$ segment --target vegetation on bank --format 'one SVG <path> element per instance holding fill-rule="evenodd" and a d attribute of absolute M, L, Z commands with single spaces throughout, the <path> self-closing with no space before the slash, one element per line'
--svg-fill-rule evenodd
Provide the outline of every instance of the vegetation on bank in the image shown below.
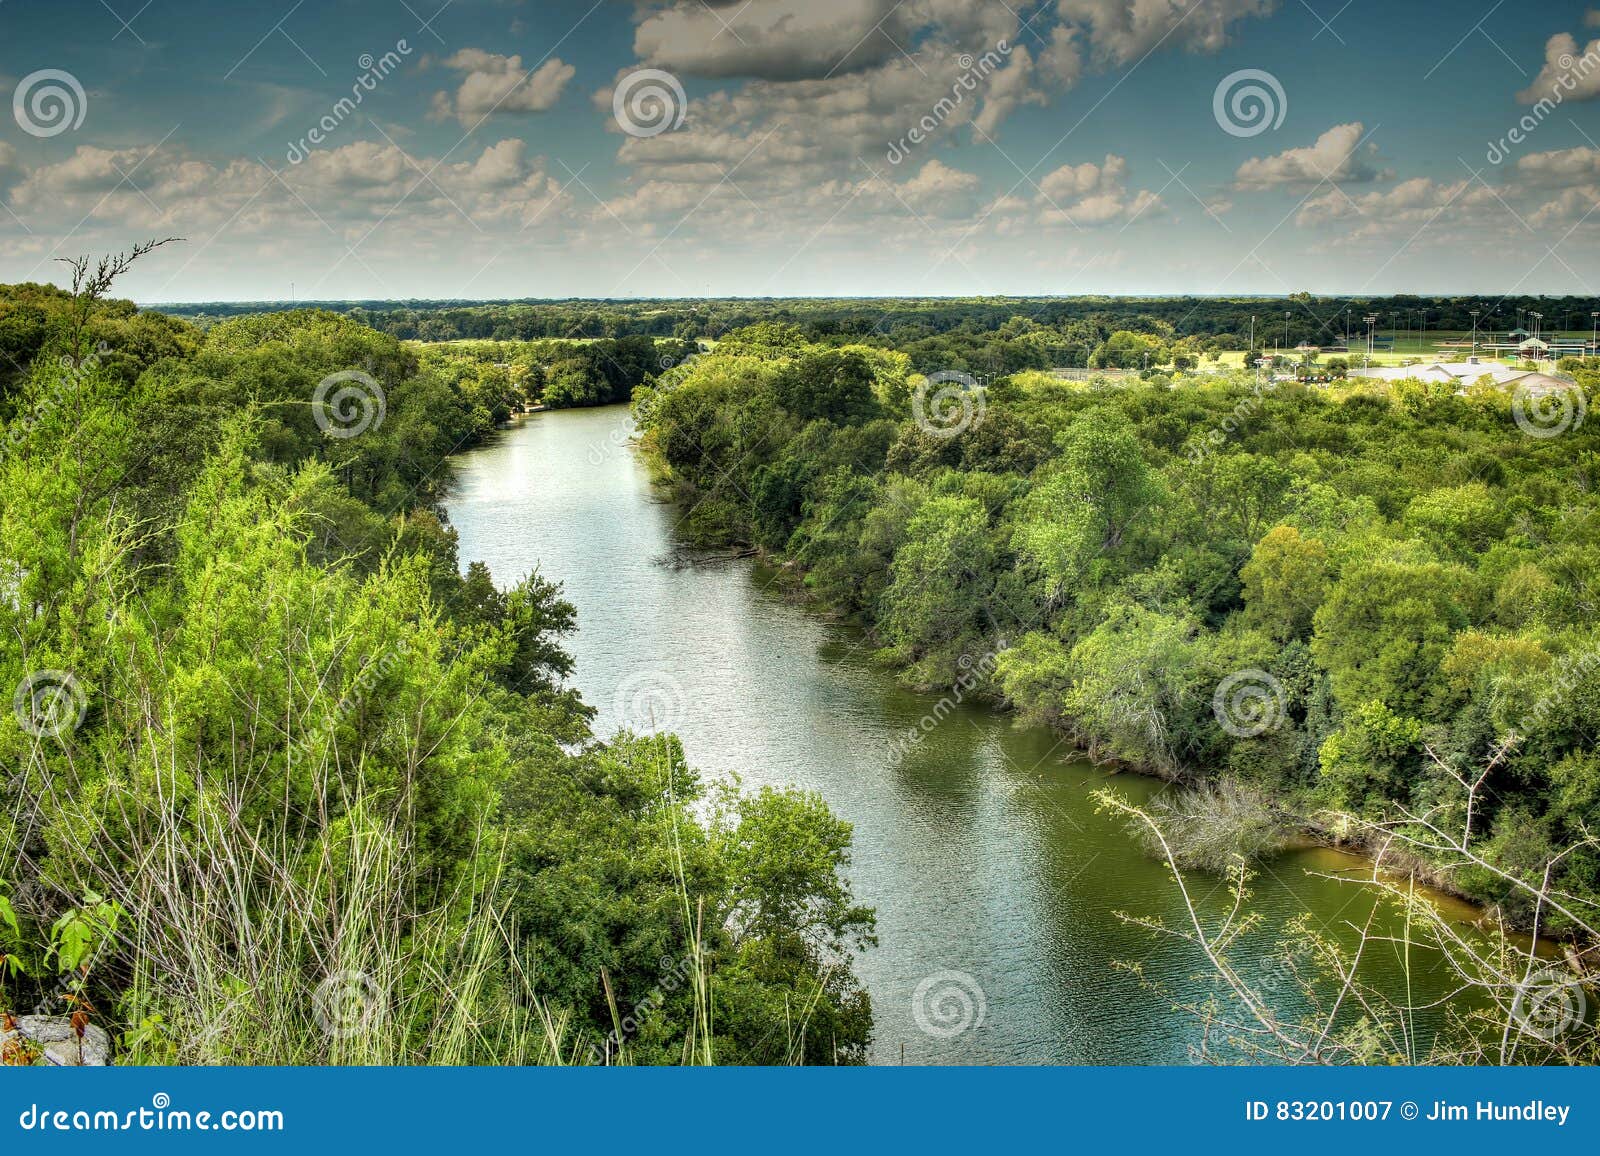
<path fill-rule="evenodd" d="M 488 372 L 466 373 L 347 317 L 312 310 L 242 316 L 204 330 L 107 298 L 88 269 L 75 294 L 33 285 L 0 288 L 0 585 L 0 809 L 0 1015 L 65 1014 L 112 1030 L 122 1063 L 860 1062 L 871 1034 L 871 1009 L 849 963 L 873 938 L 873 913 L 854 903 L 846 879 L 851 831 L 815 795 L 767 790 L 747 795 L 702 785 L 671 735 L 591 735 L 592 711 L 565 686 L 574 609 L 537 573 L 498 590 L 481 564 L 459 573 L 455 536 L 438 512 L 447 454 L 473 443 L 526 400 L 516 383 Z"/>
<path fill-rule="evenodd" d="M 1470 815 L 1487 866 L 1455 862 L 1447 845 L 1429 857 L 1445 884 L 1541 931 L 1582 933 L 1573 919 L 1538 905 L 1515 880 L 1551 865 L 1551 887 L 1591 904 L 1600 896 L 1600 764 L 1589 733 L 1600 699 L 1600 642 L 1592 606 L 1600 559 L 1596 426 L 1576 421 L 1577 396 L 1536 401 L 1478 384 L 1465 393 L 1414 383 L 1316 388 L 1246 378 L 1073 383 L 1021 372 L 978 390 L 914 376 L 909 356 L 868 347 L 817 347 L 791 329 L 756 325 L 638 394 L 635 407 L 649 448 L 703 542 L 754 544 L 793 561 L 820 602 L 862 621 L 913 685 L 948 688 L 970 670 L 995 668 L 989 691 L 1024 719 L 1059 727 L 1092 755 L 1213 789 L 1195 811 L 1234 814 L 1252 840 L 1268 826 L 1259 801 L 1342 836 L 1391 819 L 1420 835 L 1424 821 L 1454 830 L 1469 799 L 1455 772 L 1491 765 Z M 1600 375 L 1580 368 L 1584 392 L 1592 395 Z M 1201 843 L 1197 859 L 1216 862 L 1218 849 Z"/>

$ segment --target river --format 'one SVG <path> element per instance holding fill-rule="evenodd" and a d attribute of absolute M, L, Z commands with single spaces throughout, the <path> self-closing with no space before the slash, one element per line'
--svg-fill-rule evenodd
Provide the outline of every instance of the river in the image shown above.
<path fill-rule="evenodd" d="M 774 573 L 743 559 L 691 557 L 673 536 L 682 511 L 657 499 L 631 447 L 624 406 L 533 414 L 488 445 L 457 458 L 448 516 L 460 535 L 460 558 L 484 561 L 502 586 L 535 569 L 560 583 L 578 612 L 574 683 L 598 710 L 597 736 L 624 724 L 675 730 L 691 762 L 709 777 L 737 773 L 747 785 L 797 786 L 817 791 L 855 828 L 851 882 L 858 900 L 877 908 L 879 943 L 854 965 L 874 1000 L 874 1062 L 959 1063 L 1184 1063 L 1199 1029 L 1173 1002 L 1203 994 L 1204 960 L 1192 946 L 1127 925 L 1118 912 L 1181 922 L 1181 903 L 1163 866 L 1146 857 L 1119 819 L 1096 812 L 1089 794 L 1108 782 L 1134 799 L 1148 798 L 1161 784 L 1132 774 L 1109 778 L 1042 729 L 1022 729 L 989 709 L 904 691 L 871 657 L 857 631 L 825 620 L 783 594 Z M 1323 876 L 1364 871 L 1363 861 L 1330 849 L 1288 851 L 1262 866 L 1252 900 L 1267 916 L 1262 930 L 1233 953 L 1237 962 L 1255 959 L 1264 990 L 1280 1001 L 1294 1000 L 1294 987 L 1267 958 L 1289 920 L 1305 912 L 1341 939 L 1373 908 L 1370 890 Z M 1367 977 L 1404 991 L 1398 948 L 1369 958 Z M 1443 977 L 1414 966 L 1411 999 L 1419 1006 L 1442 994 Z M 906 730 L 935 715 L 943 718 L 898 760 L 891 753 Z M 1214 912 L 1227 896 L 1219 878 L 1193 877 Z M 1146 985 L 1114 964 L 1141 962 Z M 1437 1012 L 1417 1017 L 1423 1036 Z"/>

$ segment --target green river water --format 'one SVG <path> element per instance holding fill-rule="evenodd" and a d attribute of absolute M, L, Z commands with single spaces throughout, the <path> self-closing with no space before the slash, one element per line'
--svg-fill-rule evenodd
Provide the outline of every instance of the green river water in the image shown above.
<path fill-rule="evenodd" d="M 875 1004 L 874 1062 L 973 1063 L 1185 1063 L 1196 1022 L 1113 964 L 1143 960 L 1144 975 L 1185 996 L 1201 992 L 1205 960 L 1191 947 L 1124 924 L 1117 911 L 1178 921 L 1182 907 L 1165 868 L 1145 856 L 1119 819 L 1096 813 L 1089 794 L 1108 779 L 1043 729 L 1023 729 L 983 706 L 946 704 L 927 736 L 896 759 L 899 737 L 936 709 L 939 697 L 906 692 L 870 656 L 856 631 L 826 621 L 782 593 L 773 573 L 745 560 L 690 555 L 673 537 L 681 511 L 656 499 L 628 441 L 631 427 L 625 407 L 533 414 L 486 446 L 458 458 L 449 515 L 460 536 L 461 559 L 485 561 L 502 585 L 536 568 L 562 585 L 578 611 L 575 683 L 598 712 L 597 735 L 626 724 L 675 730 L 693 764 L 708 776 L 736 773 L 748 784 L 792 785 L 817 790 L 855 829 L 851 876 L 858 900 L 876 906 L 880 944 L 855 962 Z M 1319 875 L 1364 872 L 1363 860 L 1314 847 L 1282 854 L 1261 868 L 1253 901 L 1268 917 L 1255 942 L 1235 949 L 1235 961 L 1256 967 L 1274 999 L 1296 998 L 1266 958 L 1288 920 L 1306 911 L 1339 935 L 1372 910 L 1371 891 Z M 1442 995 L 1445 980 L 1413 959 L 1411 999 L 1419 1008 Z M 1398 949 L 1369 958 L 1369 975 L 1405 993 Z M 1110 781 L 1131 798 L 1144 799 L 1162 787 L 1153 780 L 1125 774 Z M 1226 898 L 1219 879 L 1199 874 L 1193 881 L 1215 911 Z M 1421 1035 L 1440 1012 L 1418 1012 Z"/>

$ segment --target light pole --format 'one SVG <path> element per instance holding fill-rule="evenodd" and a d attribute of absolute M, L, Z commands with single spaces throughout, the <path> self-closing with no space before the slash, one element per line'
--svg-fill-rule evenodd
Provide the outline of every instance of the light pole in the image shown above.
<path fill-rule="evenodd" d="M 1284 331 L 1283 348 L 1286 352 L 1288 349 L 1290 311 L 1285 311 L 1284 316 Z"/>
<path fill-rule="evenodd" d="M 1600 311 L 1591 312 L 1592 326 L 1591 346 L 1590 353 L 1594 356 L 1600 356 L 1600 342 L 1597 342 L 1597 337 L 1600 337 Z"/>
<path fill-rule="evenodd" d="M 1375 314 L 1367 314 L 1364 319 L 1368 327 L 1368 336 L 1367 351 L 1364 368 L 1370 369 L 1370 364 L 1374 350 L 1374 336 L 1375 324 L 1378 319 Z"/>
<path fill-rule="evenodd" d="M 1476 359 L 1477 351 L 1477 331 L 1478 321 L 1481 311 L 1479 310 L 1473 310 L 1469 312 L 1472 320 L 1472 357 Z"/>

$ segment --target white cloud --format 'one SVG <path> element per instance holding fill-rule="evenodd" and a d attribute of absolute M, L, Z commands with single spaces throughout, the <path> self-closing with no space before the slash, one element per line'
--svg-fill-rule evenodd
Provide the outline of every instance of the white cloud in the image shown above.
<path fill-rule="evenodd" d="M 1545 58 L 1541 71 L 1528 88 L 1517 94 L 1517 99 L 1526 104 L 1537 104 L 1542 101 L 1586 100 L 1600 96 L 1600 40 L 1591 40 L 1580 55 L 1576 39 L 1570 33 L 1560 33 L 1550 37 L 1545 46 Z"/>
<path fill-rule="evenodd" d="M 1182 48 L 1193 51 L 1215 52 L 1227 43 L 1230 26 L 1243 18 L 1268 16 L 1277 7 L 1274 0 L 1130 0 L 1058 0 L 1057 10 L 1063 21 L 1082 28 L 1092 59 L 1105 66 L 1125 67 L 1160 47 Z"/>
<path fill-rule="evenodd" d="M 1364 127 L 1359 121 L 1334 126 L 1322 133 L 1312 146 L 1290 149 L 1274 156 L 1249 159 L 1236 171 L 1235 184 L 1241 190 L 1262 189 L 1284 185 L 1315 184 L 1324 180 L 1342 183 L 1368 182 L 1378 175 L 1368 160 L 1373 150 L 1372 146 L 1361 147 Z"/>
<path fill-rule="evenodd" d="M 439 91 L 433 98 L 432 112 L 439 117 L 455 116 L 465 127 L 471 127 L 487 115 L 497 112 L 541 112 L 552 108 L 575 73 L 575 68 L 554 56 L 532 70 L 524 69 L 521 56 L 503 56 L 468 47 L 443 60 L 444 65 L 465 74 L 455 94 Z"/>
<path fill-rule="evenodd" d="M 1548 185 L 1564 185 L 1584 183 L 1600 178 L 1600 149 L 1580 147 L 1536 153 L 1521 157 L 1517 163 L 1517 172 L 1533 183 Z"/>
<path fill-rule="evenodd" d="M 898 52 L 896 35 L 907 39 L 915 29 L 906 27 L 913 16 L 892 0 L 750 0 L 749 4 L 722 1 L 713 5 L 694 0 L 647 12 L 635 33 L 635 53 L 647 65 L 709 77 L 754 77 L 772 80 L 793 80 L 857 72 L 885 61 Z"/>
<path fill-rule="evenodd" d="M 1045 175 L 1038 183 L 1036 195 L 1027 209 L 1040 225 L 1088 228 L 1155 216 L 1161 205 L 1160 197 L 1147 190 L 1130 190 L 1127 186 L 1129 167 L 1126 158 L 1109 153 L 1102 163 L 1066 164 Z M 997 203 L 994 210 L 1014 212 L 1015 206 L 1009 201 Z"/>

